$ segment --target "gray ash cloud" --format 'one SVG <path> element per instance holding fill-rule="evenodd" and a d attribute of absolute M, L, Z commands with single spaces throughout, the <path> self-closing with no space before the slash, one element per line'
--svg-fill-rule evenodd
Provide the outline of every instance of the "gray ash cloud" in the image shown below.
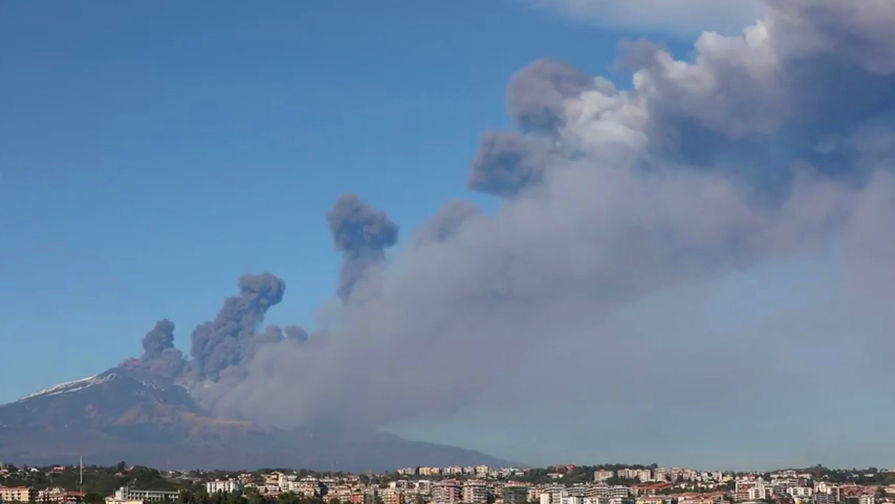
<path fill-rule="evenodd" d="M 167 319 L 163 319 L 156 322 L 155 327 L 145 335 L 142 341 L 144 352 L 139 358 L 131 359 L 123 363 L 124 367 L 138 374 L 164 380 L 172 380 L 179 376 L 188 364 L 181 351 L 174 347 L 174 323 Z"/>
<path fill-rule="evenodd" d="M 239 296 L 227 298 L 215 319 L 200 325 L 193 331 L 191 341 L 191 368 L 195 379 L 216 378 L 227 368 L 240 364 L 244 358 L 251 357 L 257 345 L 271 338 L 270 332 L 256 333 L 260 326 L 268 309 L 282 300 L 285 290 L 285 282 L 273 275 L 266 273 L 258 275 L 244 275 L 238 280 Z"/>
<path fill-rule="evenodd" d="M 258 335 L 265 310 L 282 298 L 282 284 L 267 279 L 242 285 L 240 297 L 229 299 L 217 318 L 195 330 L 192 363 L 218 410 L 271 425 L 292 426 L 344 418 L 378 428 L 421 415 L 452 415 L 471 405 L 529 405 L 532 397 L 542 398 L 558 410 L 601 387 L 601 428 L 627 435 L 625 419 L 644 419 L 641 431 L 659 431 L 644 403 L 685 418 L 689 411 L 718 418 L 720 440 L 735 438 L 765 419 L 746 415 L 732 399 L 740 394 L 797 418 L 801 413 L 789 392 L 773 384 L 792 379 L 818 404 L 852 370 L 858 370 L 852 388 L 889 394 L 891 381 L 838 335 L 807 337 L 797 331 L 778 331 L 769 343 L 763 334 L 736 340 L 723 334 L 652 331 L 647 335 L 616 334 L 603 323 L 621 309 L 669 289 L 696 285 L 756 266 L 836 246 L 845 263 L 860 264 L 865 278 L 890 278 L 895 238 L 888 224 L 895 212 L 892 139 L 895 133 L 895 3 L 824 0 L 774 0 L 766 17 L 737 37 L 706 33 L 695 44 L 692 59 L 680 60 L 658 46 L 641 42 L 626 47 L 634 81 L 623 90 L 562 63 L 540 60 L 511 77 L 507 110 L 519 130 L 484 134 L 469 177 L 469 188 L 499 196 L 495 211 L 481 213 L 467 203 L 448 204 L 413 236 L 416 241 L 385 262 L 385 250 L 397 242 L 398 228 L 385 214 L 350 194 L 341 196 L 326 217 L 343 264 L 337 291 L 342 302 L 325 305 L 310 342 L 304 330 L 271 328 Z M 849 363 L 793 368 L 792 356 L 816 342 Z M 875 282 L 873 299 L 864 291 L 861 301 L 892 299 L 891 282 Z M 891 349 L 891 340 L 866 338 L 860 348 Z M 789 350 L 754 356 L 762 345 Z M 668 397 L 689 401 L 686 407 L 666 402 Z"/>
<path fill-rule="evenodd" d="M 337 292 L 340 298 L 347 300 L 356 284 L 361 281 L 368 270 L 380 264 L 384 258 L 384 250 L 398 242 L 398 226 L 390 220 L 384 211 L 372 208 L 351 192 L 340 196 L 326 216 L 336 248 L 344 255 Z"/>

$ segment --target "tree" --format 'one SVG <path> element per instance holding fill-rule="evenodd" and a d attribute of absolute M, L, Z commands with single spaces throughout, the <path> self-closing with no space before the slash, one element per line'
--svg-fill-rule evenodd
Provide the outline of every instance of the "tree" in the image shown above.
<path fill-rule="evenodd" d="M 84 500 L 85 504 L 103 504 L 104 500 L 103 496 L 94 492 L 90 492 L 85 495 Z"/>

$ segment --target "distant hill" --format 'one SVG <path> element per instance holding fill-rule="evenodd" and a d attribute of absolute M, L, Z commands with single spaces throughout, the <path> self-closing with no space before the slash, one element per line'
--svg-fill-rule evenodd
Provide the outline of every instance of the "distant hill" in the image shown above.
<path fill-rule="evenodd" d="M 92 464 L 114 464 L 121 460 L 161 468 L 232 469 L 268 467 L 312 468 L 320 470 L 379 471 L 418 465 L 469 465 L 476 464 L 503 465 L 507 462 L 471 450 L 408 440 L 382 432 L 341 431 L 332 427 L 295 430 L 262 429 L 250 422 L 214 417 L 200 407 L 182 386 L 145 378 L 125 367 L 117 367 L 93 377 L 57 385 L 0 407 L 0 460 L 19 463 L 42 464 L 69 462 L 82 455 Z"/>

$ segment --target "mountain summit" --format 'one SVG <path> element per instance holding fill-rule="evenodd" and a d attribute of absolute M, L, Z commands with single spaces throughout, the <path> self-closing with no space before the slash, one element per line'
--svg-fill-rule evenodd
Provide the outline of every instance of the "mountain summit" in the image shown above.
<path fill-rule="evenodd" d="M 470 450 L 406 440 L 389 433 L 322 427 L 287 430 L 262 428 L 248 421 L 216 417 L 200 406 L 181 385 L 143 378 L 131 368 L 119 366 L 96 376 L 60 384 L 29 395 L 15 402 L 0 406 L 0 460 L 37 464 L 57 463 L 83 456 L 92 463 L 113 464 L 121 460 L 164 468 L 233 469 L 267 467 L 301 467 L 325 470 L 378 471 L 417 465 L 468 465 L 477 463 L 502 464 L 499 460 Z"/>

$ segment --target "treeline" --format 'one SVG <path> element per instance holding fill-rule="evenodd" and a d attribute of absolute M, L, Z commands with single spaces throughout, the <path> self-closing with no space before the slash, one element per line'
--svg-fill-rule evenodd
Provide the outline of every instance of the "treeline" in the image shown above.
<path fill-rule="evenodd" d="M 654 469 L 658 467 L 656 464 L 646 465 L 612 464 L 602 464 L 600 465 L 588 465 L 574 466 L 570 470 L 562 466 L 550 468 L 540 468 L 530 469 L 522 476 L 512 478 L 516 480 L 537 484 L 555 482 L 560 482 L 566 484 L 574 484 L 592 482 L 593 478 L 594 472 L 598 470 L 607 470 L 616 471 L 627 468 L 638 469 Z M 611 485 L 618 484 L 623 484 L 627 485 L 637 482 L 635 480 L 613 477 L 607 483 Z M 555 479 L 549 475 L 561 472 L 563 478 Z"/>
<path fill-rule="evenodd" d="M 291 492 L 284 493 L 277 496 L 263 496 L 254 488 L 249 488 L 242 492 L 217 492 L 210 495 L 203 486 L 192 489 L 182 490 L 175 504 L 350 504 L 337 501 L 325 501 L 319 497 L 307 497 Z"/>
<path fill-rule="evenodd" d="M 7 477 L 0 477 L 0 486 L 28 486 L 40 490 L 51 488 L 61 488 L 72 491 L 82 491 L 91 496 L 95 495 L 103 496 L 111 495 L 117 488 L 124 486 L 161 490 L 178 490 L 194 484 L 189 481 L 177 482 L 169 479 L 156 469 L 139 466 L 128 468 L 123 462 L 116 466 L 111 467 L 91 466 L 85 467 L 83 473 L 83 486 L 80 485 L 80 472 L 78 467 L 66 467 L 59 471 L 44 468 L 35 471 L 30 468 L 19 469 L 15 466 L 5 466 L 9 473 Z"/>

